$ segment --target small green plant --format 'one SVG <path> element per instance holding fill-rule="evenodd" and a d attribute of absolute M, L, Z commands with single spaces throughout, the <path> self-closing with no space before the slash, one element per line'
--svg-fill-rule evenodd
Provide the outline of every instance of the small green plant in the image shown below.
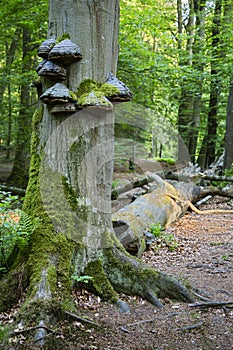
<path fill-rule="evenodd" d="M 76 281 L 82 283 L 87 283 L 92 280 L 93 280 L 93 277 L 91 276 L 86 275 L 82 276 L 72 275 L 71 278 Z"/>
<path fill-rule="evenodd" d="M 178 247 L 178 243 L 175 238 L 173 234 L 169 234 L 164 231 L 164 227 L 159 223 L 156 223 L 151 226 L 149 230 L 156 238 L 156 242 L 157 250 L 164 246 L 167 246 L 170 251 L 174 251 Z"/>
<path fill-rule="evenodd" d="M 164 231 L 164 227 L 159 223 L 156 223 L 151 226 L 149 231 L 156 237 L 160 238 L 162 234 L 162 231 Z"/>
<path fill-rule="evenodd" d="M 113 180 L 112 183 L 112 189 L 114 189 L 118 186 L 119 182 L 118 180 Z"/>
<path fill-rule="evenodd" d="M 17 209 L 12 209 L 18 201 L 18 196 L 13 196 L 8 192 L 0 191 L 0 274 L 6 273 L 9 268 L 8 260 L 11 254 L 16 246 L 19 248 L 27 244 L 30 236 L 34 230 L 39 220 L 32 220 L 26 213 L 21 210 Z"/>

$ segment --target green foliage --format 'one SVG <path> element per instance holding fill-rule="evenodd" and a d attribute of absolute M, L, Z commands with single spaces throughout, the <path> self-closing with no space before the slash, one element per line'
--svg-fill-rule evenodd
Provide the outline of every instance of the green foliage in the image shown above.
<path fill-rule="evenodd" d="M 155 159 L 159 162 L 165 162 L 171 165 L 174 165 L 175 164 L 175 160 L 171 158 L 157 158 Z"/>
<path fill-rule="evenodd" d="M 156 239 L 156 249 L 154 250 L 158 250 L 162 247 L 166 246 L 171 251 L 172 251 L 178 248 L 178 244 L 174 236 L 174 235 L 166 233 L 164 230 L 163 226 L 159 223 L 156 223 L 151 226 L 149 230 L 155 237 Z"/>
<path fill-rule="evenodd" d="M 222 188 L 226 187 L 229 183 L 228 181 L 212 181 L 212 185 L 217 187 Z M 228 169 L 226 169 L 224 170 L 224 174 L 222 174 L 226 177 L 233 177 L 233 165 L 232 163 L 232 167 Z"/>
<path fill-rule="evenodd" d="M 82 276 L 72 275 L 71 278 L 76 281 L 82 283 L 88 283 L 90 281 L 94 279 L 94 277 L 87 275 Z"/>
<path fill-rule="evenodd" d="M 0 272 L 3 273 L 7 272 L 10 267 L 8 259 L 16 247 L 19 249 L 21 247 L 28 244 L 28 241 L 30 236 L 34 230 L 39 220 L 32 220 L 26 213 L 21 210 L 17 209 L 11 209 L 18 200 L 18 196 L 13 196 L 8 192 L 1 191 L 0 194 Z"/>
<path fill-rule="evenodd" d="M 112 183 L 112 189 L 114 189 L 119 185 L 119 181 L 117 180 L 113 180 Z"/>

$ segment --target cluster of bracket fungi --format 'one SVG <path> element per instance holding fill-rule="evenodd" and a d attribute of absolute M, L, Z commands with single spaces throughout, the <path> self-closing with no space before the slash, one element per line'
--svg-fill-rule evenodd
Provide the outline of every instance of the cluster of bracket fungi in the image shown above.
<path fill-rule="evenodd" d="M 41 44 L 38 50 L 38 56 L 43 58 L 43 60 L 38 66 L 36 70 L 39 77 L 46 78 L 48 83 L 53 85 L 50 87 L 40 95 L 40 100 L 48 106 L 50 113 L 55 114 L 63 114 L 74 113 L 79 110 L 85 108 L 96 107 L 105 109 L 112 109 L 112 102 L 123 102 L 131 100 L 132 94 L 125 84 L 118 80 L 110 71 L 104 84 L 97 83 L 91 84 L 92 88 L 88 90 L 87 88 L 81 96 L 76 92 L 68 90 L 70 89 L 64 84 L 67 78 L 67 70 L 69 65 L 82 59 L 82 54 L 78 46 L 69 39 L 64 39 L 57 43 L 55 38 L 49 38 Z"/>

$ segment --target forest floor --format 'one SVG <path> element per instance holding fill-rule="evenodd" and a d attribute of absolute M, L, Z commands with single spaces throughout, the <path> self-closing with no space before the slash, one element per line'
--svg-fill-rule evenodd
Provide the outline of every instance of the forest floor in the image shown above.
<path fill-rule="evenodd" d="M 60 349 L 129 350 L 231 350 L 233 346 L 233 215 L 199 215 L 192 212 L 188 212 L 166 229 L 166 234 L 173 234 L 177 243 L 177 248 L 171 251 L 165 244 L 159 248 L 156 242 L 144 253 L 142 259 L 151 266 L 177 278 L 190 286 L 195 294 L 196 302 L 227 302 L 232 303 L 227 305 L 214 305 L 207 307 L 195 306 L 166 299 L 162 301 L 164 308 L 160 310 L 139 297 L 133 296 L 120 295 L 121 299 L 129 304 L 130 312 L 126 314 L 121 314 L 114 305 L 102 301 L 97 297 L 84 290 L 73 292 L 73 296 L 77 305 L 77 319 L 70 317 L 62 320 L 56 324 L 56 329 L 49 325 L 46 341 L 47 345 L 42 349 L 56 350 Z M 21 324 L 11 336 L 8 348 L 5 346 L 1 349 L 38 349 L 35 343 L 24 345 L 28 334 Z M 215 197 L 199 209 L 232 209 L 233 201 L 226 198 Z M 0 314 L 0 327 L 9 325 L 13 323 L 18 306 L 6 313 Z M 93 323 L 85 322 L 86 318 Z"/>

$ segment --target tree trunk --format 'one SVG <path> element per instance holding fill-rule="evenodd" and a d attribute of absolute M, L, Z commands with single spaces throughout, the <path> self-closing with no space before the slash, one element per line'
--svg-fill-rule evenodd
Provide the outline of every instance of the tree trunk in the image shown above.
<path fill-rule="evenodd" d="M 2 281 L 0 289 L 2 296 L 0 306 L 1 310 L 9 306 L 16 297 L 6 291 L 15 288 L 17 297 L 22 291 L 15 287 L 20 279 L 22 288 L 28 287 L 26 300 L 19 316 L 27 321 L 51 320 L 55 308 L 75 310 L 70 294 L 72 285 L 71 275 L 88 275 L 94 278 L 86 286 L 104 299 L 116 302 L 118 298 L 117 292 L 140 295 L 161 308 L 161 303 L 157 298 L 169 297 L 191 302 L 192 297 L 180 282 L 169 276 L 154 270 L 128 254 L 114 235 L 111 220 L 111 190 L 113 166 L 113 137 L 114 115 L 112 111 L 103 113 L 102 109 L 85 109 L 70 116 L 64 115 L 56 117 L 49 113 L 48 106 L 43 106 L 34 114 L 31 156 L 30 176 L 23 209 L 33 217 L 41 218 L 31 238 L 28 249 L 21 250 L 11 271 Z M 80 1 L 51 0 L 49 12 L 49 36 L 59 38 L 63 33 L 68 33 L 72 41 L 79 45 L 84 59 L 70 65 L 67 86 L 74 91 L 81 82 L 90 78 L 104 83 L 109 71 L 115 73 L 117 58 L 117 40 L 119 8 L 118 0 Z"/>
<path fill-rule="evenodd" d="M 30 89 L 29 82 L 21 84 L 20 103 L 20 109 L 17 122 L 18 126 L 16 144 L 16 150 L 13 168 L 10 176 L 8 182 L 13 185 L 24 188 L 26 188 L 28 181 L 29 172 L 30 150 L 30 144 L 31 126 L 32 118 L 31 116 L 32 110 L 30 107 Z M 30 29 L 26 27 L 23 27 L 23 61 L 22 72 L 27 73 L 31 68 L 31 61 L 28 56 L 31 50 L 31 44 Z"/>
<path fill-rule="evenodd" d="M 196 156 L 196 151 L 198 136 L 198 132 L 200 124 L 200 118 L 202 103 L 202 87 L 203 85 L 204 55 L 203 51 L 205 46 L 204 44 L 205 32 L 204 28 L 205 24 L 205 5 L 206 1 L 194 0 L 194 9 L 196 20 L 195 30 L 195 34 L 193 46 L 193 65 L 194 71 L 197 77 L 196 79 L 195 86 L 194 94 L 193 109 L 192 124 L 189 149 L 191 161 L 195 164 Z"/>
<path fill-rule="evenodd" d="M 233 161 L 233 82 L 231 82 L 229 92 L 228 103 L 227 107 L 226 122 L 226 127 L 225 144 L 224 163 L 223 167 L 224 169 L 228 169 L 232 167 Z"/>
<path fill-rule="evenodd" d="M 197 163 L 201 166 L 207 167 L 212 164 L 215 160 L 216 152 L 217 130 L 218 124 L 218 107 L 221 90 L 221 84 L 220 73 L 218 67 L 218 60 L 222 57 L 222 53 L 220 47 L 221 18 L 222 8 L 222 0 L 216 0 L 213 20 L 212 31 L 212 41 L 211 76 L 210 95 L 209 100 L 209 108 L 207 124 L 207 129 L 206 134 L 203 140 L 203 143 L 201 148 L 202 152 L 205 150 L 204 165 L 202 160 L 203 156 L 201 156 Z"/>
<path fill-rule="evenodd" d="M 6 141 L 6 151 L 5 160 L 10 160 L 11 141 L 12 131 L 12 111 L 11 94 L 11 86 L 12 85 L 8 84 L 8 121 L 7 125 L 8 127 Z"/>
<path fill-rule="evenodd" d="M 181 89 L 181 93 L 179 101 L 178 118 L 177 122 L 178 126 L 178 130 L 180 137 L 178 140 L 178 162 L 186 164 L 189 160 L 187 157 L 187 151 L 189 151 L 190 145 L 190 139 L 192 132 L 190 131 L 192 124 L 193 103 L 194 95 L 192 89 L 192 82 L 189 77 L 185 76 L 182 81 Z M 194 26 L 194 15 L 193 0 L 189 0 L 189 11 L 188 22 L 186 28 L 187 36 L 186 49 L 184 53 L 180 48 L 179 57 L 179 64 L 182 69 L 186 67 L 188 71 L 192 65 L 193 36 Z M 177 3 L 178 19 L 178 31 L 179 29 L 178 47 L 181 47 L 180 36 L 182 36 L 182 16 L 182 4 L 179 0 Z"/>

